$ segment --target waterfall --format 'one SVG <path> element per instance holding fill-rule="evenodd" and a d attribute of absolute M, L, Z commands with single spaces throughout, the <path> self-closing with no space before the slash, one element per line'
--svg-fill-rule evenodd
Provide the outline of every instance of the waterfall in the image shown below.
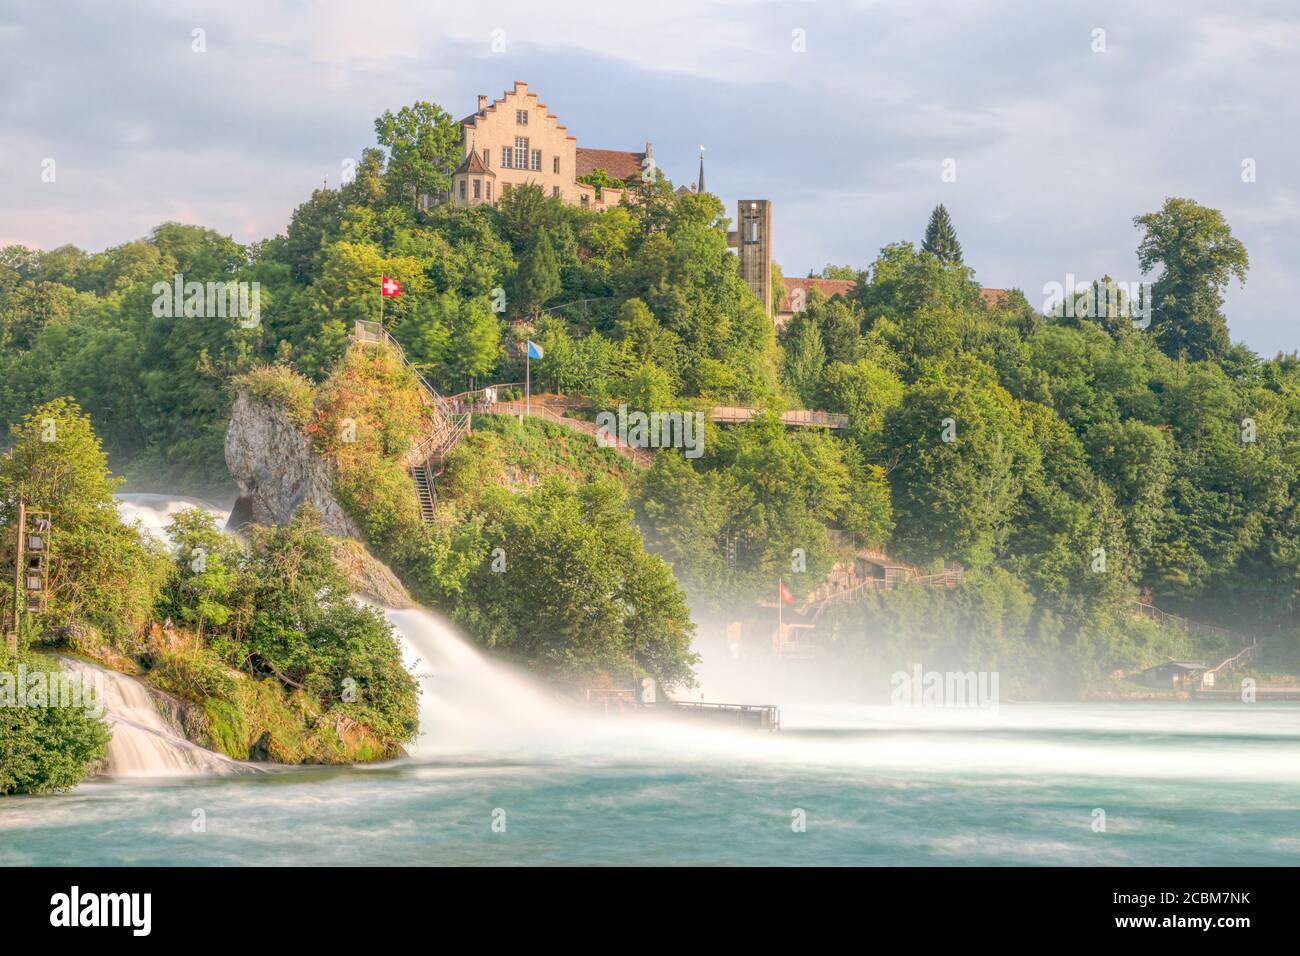
<path fill-rule="evenodd" d="M 163 720 L 150 693 L 139 681 L 79 659 L 63 658 L 60 662 L 64 670 L 100 690 L 106 722 L 112 733 L 104 772 L 110 776 L 162 776 L 205 773 L 226 774 L 248 772 L 254 768 L 200 747 L 183 737 Z"/>
<path fill-rule="evenodd" d="M 398 610 L 379 608 L 393 625 L 402 646 L 404 661 L 421 686 L 420 711 L 421 736 L 412 750 L 419 755 L 480 754 L 487 750 L 499 753 L 513 750 L 522 754 L 544 742 L 571 735 L 578 729 L 578 713 L 551 697 L 525 675 L 502 663 L 491 661 L 469 644 L 446 619 L 421 608 Z"/>
<path fill-rule="evenodd" d="M 177 513 L 193 508 L 201 508 L 217 518 L 219 527 L 224 527 L 229 516 L 229 510 L 222 510 L 198 499 L 160 494 L 134 493 L 115 494 L 120 518 L 127 524 L 138 521 L 147 533 L 166 542 L 166 526 Z"/>
<path fill-rule="evenodd" d="M 110 776 L 159 776 L 206 773 L 228 774 L 252 771 L 252 767 L 196 745 L 180 734 L 163 719 L 150 693 L 139 681 L 81 659 L 60 658 L 61 668 L 100 692 L 105 720 L 112 733 L 104 772 Z M 117 496 L 119 514 L 125 523 L 139 522 L 146 532 L 166 541 L 165 529 L 174 514 L 192 507 L 202 507 L 220 518 L 223 513 L 196 499 L 154 494 L 123 494 Z"/>

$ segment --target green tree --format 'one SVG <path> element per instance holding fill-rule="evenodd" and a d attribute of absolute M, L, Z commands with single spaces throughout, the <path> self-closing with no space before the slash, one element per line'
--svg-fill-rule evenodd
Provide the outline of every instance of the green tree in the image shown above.
<path fill-rule="evenodd" d="M 450 178 L 460 158 L 460 129 L 448 113 L 435 104 L 424 101 L 419 101 L 394 113 L 387 111 L 374 122 L 378 142 L 387 150 L 387 162 L 384 177 L 384 185 L 390 202 L 412 209 L 416 208 L 422 195 L 437 196 L 450 188 Z"/>
<path fill-rule="evenodd" d="M 0 646 L 0 796 L 11 794 L 38 794 L 64 791 L 82 782 L 90 770 L 105 757 L 110 734 L 103 722 L 82 707 L 56 706 L 16 706 L 16 688 L 13 683 L 20 661 L 29 676 L 35 672 L 59 673 L 59 665 L 47 657 L 25 652 L 14 658 Z"/>
<path fill-rule="evenodd" d="M 913 386 L 885 417 L 883 441 L 893 467 L 889 474 L 896 525 L 894 541 L 900 553 L 918 561 L 955 557 L 972 567 L 986 567 L 1000 550 L 1011 527 L 1014 508 L 1029 473 L 1036 465 L 1033 445 L 1027 443 L 1011 399 L 1003 390 L 970 382 L 943 380 Z"/>
<path fill-rule="evenodd" d="M 137 631 L 147 620 L 165 569 L 165 560 L 156 548 L 145 543 L 138 531 L 121 523 L 112 492 L 121 483 L 108 472 L 105 456 L 86 416 L 73 401 L 58 399 L 38 407 L 10 429 L 14 445 L 8 455 L 0 458 L 0 525 L 13 528 L 20 494 L 30 509 L 50 512 L 52 524 L 48 611 L 39 620 L 45 631 L 76 622 L 92 625 L 106 634 L 124 637 Z"/>
<path fill-rule="evenodd" d="M 1136 253 L 1144 275 L 1160 265 L 1162 272 L 1152 288 L 1155 334 L 1162 350 L 1173 358 L 1182 355 L 1194 360 L 1223 358 L 1231 343 L 1222 309 L 1224 288 L 1233 277 L 1244 286 L 1250 260 L 1244 245 L 1235 238 L 1221 212 L 1182 198 L 1167 198 L 1160 211 L 1136 217 L 1133 222 L 1144 231 Z"/>
<path fill-rule="evenodd" d="M 523 314 L 534 312 L 558 294 L 561 290 L 560 274 L 555 254 L 545 228 L 538 230 L 536 238 L 520 263 L 514 282 L 515 294 L 513 303 L 517 312 Z"/>
<path fill-rule="evenodd" d="M 495 488 L 488 498 L 488 541 L 506 548 L 506 572 L 493 572 L 491 554 L 486 552 L 465 589 L 477 597 L 473 606 L 462 606 L 461 617 L 489 644 L 562 677 L 575 678 L 599 672 L 639 670 L 655 677 L 664 687 L 689 681 L 694 657 L 689 650 L 693 628 L 685 599 L 665 562 L 647 553 L 627 511 L 623 490 L 609 480 L 573 487 L 552 478 L 527 495 L 516 496 Z"/>
<path fill-rule="evenodd" d="M 240 557 L 237 544 L 218 529 L 215 517 L 203 508 L 192 508 L 178 513 L 169 524 L 167 530 L 173 546 L 173 570 L 159 603 L 160 613 L 195 627 L 201 640 L 206 629 L 222 627 L 230 619 Z"/>
<path fill-rule="evenodd" d="M 922 249 L 934 255 L 946 265 L 959 265 L 963 264 L 962 249 L 948 212 L 943 204 L 939 204 L 932 212 L 926 230 Z"/>
<path fill-rule="evenodd" d="M 786 346 L 784 367 L 785 379 L 791 391 L 805 408 L 811 408 L 815 403 L 826 361 L 826 355 L 820 331 L 812 321 L 800 321 L 794 325 Z"/>

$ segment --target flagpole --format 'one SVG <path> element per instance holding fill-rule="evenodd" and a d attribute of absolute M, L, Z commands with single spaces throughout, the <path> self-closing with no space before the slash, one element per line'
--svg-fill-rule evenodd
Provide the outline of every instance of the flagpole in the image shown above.
<path fill-rule="evenodd" d="M 531 344 L 527 339 L 525 348 L 526 356 L 526 394 L 525 417 L 530 416 L 530 371 L 531 349 Z"/>
<path fill-rule="evenodd" d="M 381 301 L 380 303 L 379 318 L 380 330 L 382 333 L 383 327 L 384 296 L 383 283 L 383 278 L 381 274 L 381 281 L 380 286 L 381 292 L 380 297 Z"/>

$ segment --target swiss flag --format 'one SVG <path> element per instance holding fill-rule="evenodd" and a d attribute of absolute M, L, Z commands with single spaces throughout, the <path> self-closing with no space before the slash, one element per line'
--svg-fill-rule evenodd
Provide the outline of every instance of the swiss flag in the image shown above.
<path fill-rule="evenodd" d="M 396 280 L 383 274 L 381 278 L 381 297 L 399 297 L 401 289 L 400 283 Z"/>
<path fill-rule="evenodd" d="M 781 601 L 786 604 L 793 604 L 795 601 L 795 597 L 784 584 L 783 581 L 779 581 L 779 593 Z"/>

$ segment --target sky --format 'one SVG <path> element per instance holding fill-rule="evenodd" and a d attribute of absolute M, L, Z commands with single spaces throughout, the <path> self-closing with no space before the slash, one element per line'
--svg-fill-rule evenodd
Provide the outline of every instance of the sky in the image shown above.
<path fill-rule="evenodd" d="M 1136 217 L 1179 195 L 1222 211 L 1252 260 L 1246 286 L 1229 289 L 1226 309 L 1232 336 L 1265 356 L 1300 348 L 1300 314 L 1293 304 L 1295 265 L 1300 259 L 1300 2 L 1219 3 L 1177 0 L 1072 3 L 902 0 L 574 2 L 338 2 L 334 0 L 104 3 L 93 0 L 0 0 L 0 243 L 50 248 L 69 243 L 95 251 L 143 236 L 163 220 L 200 224 L 247 242 L 284 232 L 293 208 L 374 142 L 374 117 L 418 100 L 434 101 L 458 118 L 524 79 L 583 146 L 640 151 L 650 140 L 658 166 L 677 184 L 695 181 L 700 145 L 706 148 L 706 184 L 733 212 L 740 197 L 773 200 L 774 255 L 786 275 L 804 275 L 829 263 L 864 267 L 891 241 L 920 242 L 931 208 L 943 202 L 981 285 L 1019 289 L 1041 306 L 1046 284 L 1100 277 L 1138 281 Z"/>

